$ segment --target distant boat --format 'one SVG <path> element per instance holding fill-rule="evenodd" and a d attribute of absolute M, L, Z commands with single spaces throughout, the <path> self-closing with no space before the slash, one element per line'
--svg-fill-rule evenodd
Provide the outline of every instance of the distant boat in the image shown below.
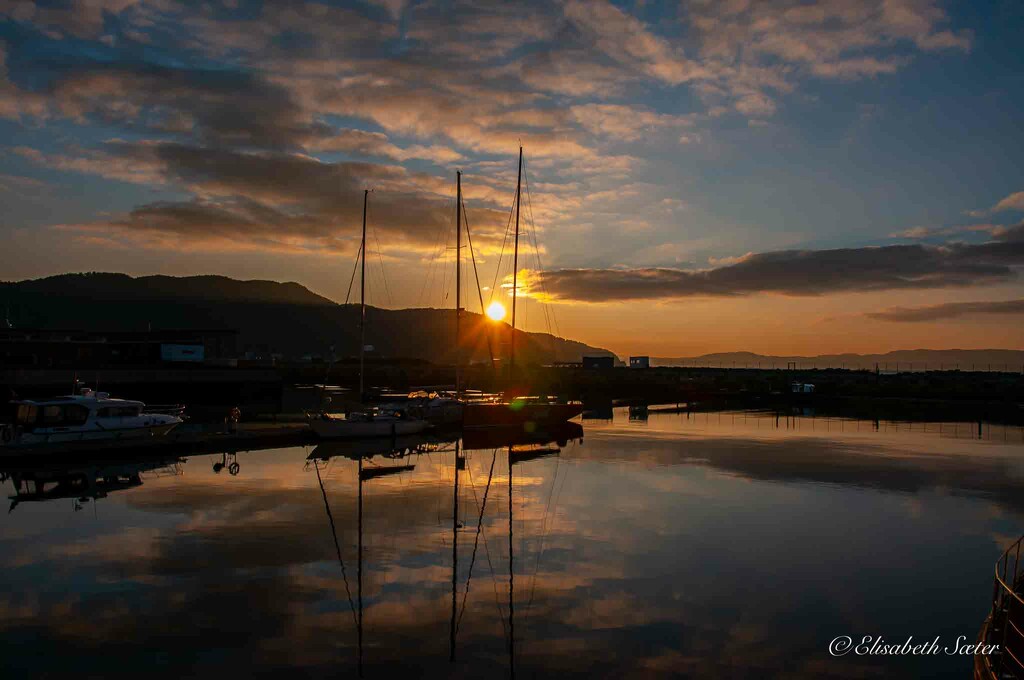
<path fill-rule="evenodd" d="M 343 439 L 385 437 L 393 437 L 423 432 L 431 426 L 427 421 L 412 417 L 400 411 L 373 409 L 366 411 L 349 413 L 344 417 L 323 413 L 310 419 L 310 427 L 321 439 Z M 366 348 L 365 327 L 366 316 L 365 301 L 366 233 L 366 216 L 369 190 L 364 190 L 364 199 L 360 255 L 362 259 L 360 283 L 360 344 L 359 399 L 362 403 L 364 393 L 365 355 Z"/>
<path fill-rule="evenodd" d="M 147 439 L 163 436 L 183 422 L 180 413 L 163 413 L 147 412 L 144 402 L 112 398 L 106 393 L 85 389 L 79 394 L 40 400 L 22 400 L 10 402 L 9 407 L 10 422 L 0 425 L 0 443 L 3 450 L 9 452 L 49 447 L 53 445 L 86 444 L 101 445 L 118 441 Z"/>

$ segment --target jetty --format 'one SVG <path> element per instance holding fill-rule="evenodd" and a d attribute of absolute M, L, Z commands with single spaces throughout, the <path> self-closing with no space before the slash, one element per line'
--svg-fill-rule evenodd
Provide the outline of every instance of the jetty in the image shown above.
<path fill-rule="evenodd" d="M 996 563 L 993 587 L 992 609 L 982 628 L 978 642 L 983 651 L 975 655 L 974 680 L 1024 680 L 1024 565 L 1020 561 L 1024 535 L 1007 548 Z M 984 653 L 992 649 L 993 653 Z"/>

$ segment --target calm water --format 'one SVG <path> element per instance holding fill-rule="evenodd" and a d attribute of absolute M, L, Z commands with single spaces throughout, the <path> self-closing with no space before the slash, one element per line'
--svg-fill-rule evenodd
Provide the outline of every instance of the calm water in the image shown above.
<path fill-rule="evenodd" d="M 287 674 L 385 676 L 400 665 L 415 675 L 645 677 L 680 675 L 696 677 L 970 677 L 969 657 L 830 657 L 827 645 L 836 636 L 882 635 L 889 641 L 974 638 L 987 612 L 993 566 L 1001 547 L 1024 531 L 1024 436 L 1020 428 L 972 424 L 892 424 L 738 413 L 656 414 L 639 421 L 616 409 L 613 421 L 586 421 L 584 440 L 526 455 L 512 466 L 511 516 L 508 448 L 467 449 L 455 492 L 455 446 L 445 443 L 405 458 L 375 457 L 363 463 L 363 483 L 351 447 L 316 450 L 324 460 L 307 461 L 313 447 L 211 456 L 121 470 L 123 486 L 94 501 L 69 497 L 19 502 L 0 521 L 0 650 L 8 675 L 219 677 Z M 15 495 L 14 481 L 7 480 L 4 495 Z"/>

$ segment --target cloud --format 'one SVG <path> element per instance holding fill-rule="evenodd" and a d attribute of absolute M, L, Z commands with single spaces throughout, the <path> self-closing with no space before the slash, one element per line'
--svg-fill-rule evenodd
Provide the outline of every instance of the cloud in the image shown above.
<path fill-rule="evenodd" d="M 0 15 L 15 21 L 30 23 L 56 37 L 72 36 L 79 38 L 98 38 L 103 32 L 105 15 L 116 15 L 129 9 L 138 4 L 138 0 L 73 0 L 55 5 L 22 0 L 3 0 L 0 4 Z"/>
<path fill-rule="evenodd" d="M 441 146 L 414 146 L 404 149 L 388 142 L 386 135 L 358 130 L 336 128 L 324 122 L 310 109 L 301 104 L 290 89 L 263 76 L 242 71 L 167 67 L 140 63 L 85 62 L 52 65 L 50 82 L 43 91 L 31 93 L 38 97 L 45 93 L 46 108 L 37 105 L 35 112 L 38 117 L 66 117 L 82 122 L 96 122 L 149 132 L 196 139 L 210 144 L 270 149 L 342 150 L 397 159 L 420 158 L 449 162 L 461 158 L 458 153 Z"/>
<path fill-rule="evenodd" d="M 988 223 L 946 227 L 933 227 L 917 226 L 891 233 L 890 238 L 908 239 L 919 240 L 937 237 L 947 237 L 959 234 L 978 233 L 986 233 L 992 236 L 1001 236 L 1007 232 L 1007 227 Z"/>
<path fill-rule="evenodd" d="M 363 188 L 378 188 L 370 203 L 371 224 L 388 238 L 390 248 L 421 251 L 433 245 L 440 230 L 452 228 L 451 184 L 426 173 L 413 173 L 400 166 L 350 162 L 327 163 L 306 155 L 277 152 L 246 152 L 169 143 L 112 141 L 105 144 L 102 151 L 87 157 L 52 156 L 21 148 L 22 155 L 46 167 L 103 175 L 108 178 L 177 187 L 192 195 L 187 201 L 159 201 L 139 206 L 123 215 L 90 222 L 61 225 L 61 229 L 106 242 L 127 237 L 140 244 L 186 251 L 206 245 L 218 248 L 284 250 L 311 249 L 350 250 L 361 225 Z M 485 250 L 503 233 L 505 212 L 474 204 L 471 211 L 475 238 Z"/>
<path fill-rule="evenodd" d="M 22 91 L 10 80 L 7 63 L 8 59 L 7 44 L 0 39 L 0 117 L 11 119 L 18 119 L 23 116 L 38 117 L 44 114 L 47 106 L 45 98 L 34 93 Z"/>
<path fill-rule="evenodd" d="M 661 114 L 647 110 L 623 105 L 599 104 L 587 104 L 571 107 L 571 113 L 582 126 L 591 133 L 622 141 L 634 141 L 648 134 L 668 128 L 686 128 L 693 125 L 693 117 Z"/>
<path fill-rule="evenodd" d="M 528 45 L 542 44 L 553 39 L 561 28 L 556 6 L 540 3 L 462 2 L 455 8 L 439 3 L 422 3 L 415 6 L 407 22 L 406 38 L 428 46 L 437 54 L 451 55 L 461 61 L 492 62 Z"/>
<path fill-rule="evenodd" d="M 1024 191 L 1011 193 L 991 207 L 986 209 L 979 209 L 966 211 L 966 214 L 973 217 L 984 217 L 999 212 L 1009 211 L 1024 212 Z"/>
<path fill-rule="evenodd" d="M 51 187 L 47 182 L 37 179 L 23 176 L 6 174 L 0 174 L 0 192 L 17 192 L 22 194 L 27 193 L 43 191 Z"/>
<path fill-rule="evenodd" d="M 427 159 L 440 163 L 451 163 L 463 159 L 462 155 L 450 148 L 439 145 L 415 145 L 403 148 L 391 144 L 383 133 L 371 132 L 355 129 L 342 129 L 334 132 L 331 136 L 318 140 L 312 145 L 315 150 L 332 151 L 345 151 L 367 156 L 381 156 L 401 161 L 417 158 Z"/>
<path fill-rule="evenodd" d="M 536 157 L 598 158 L 594 147 L 607 127 L 569 116 L 563 106 L 551 106 L 542 95 L 609 100 L 635 84 L 645 87 L 689 85 L 717 112 L 723 104 L 754 120 L 771 116 L 778 108 L 777 94 L 792 91 L 800 75 L 851 79 L 893 72 L 908 62 L 908 54 L 892 54 L 895 46 L 925 50 L 966 47 L 970 37 L 948 31 L 946 14 L 930 0 L 893 0 L 853 4 L 832 0 L 810 7 L 795 0 L 753 3 L 693 3 L 682 17 L 686 32 L 668 22 L 661 31 L 605 0 L 565 3 L 531 2 L 512 9 L 500 3 L 467 3 L 456 11 L 429 3 L 412 6 L 388 0 L 375 9 L 306 3 L 234 4 L 219 11 L 194 11 L 172 2 L 76 1 L 60 6 L 8 2 L 7 13 L 25 25 L 100 40 L 105 46 L 72 59 L 55 50 L 47 60 L 19 60 L 33 76 L 19 87 L 0 79 L 0 115 L 62 118 L 165 133 L 176 138 L 256 148 L 325 151 L 350 145 L 352 125 L 338 130 L 327 121 L 332 115 L 371 121 L 388 133 L 448 140 L 449 145 L 415 144 L 406 153 L 381 145 L 370 152 L 403 161 L 413 157 L 451 163 L 457 152 L 447 146 L 487 153 L 506 152 L 522 139 Z M 140 52 L 113 45 L 167 42 L 180 58 L 138 63 Z M 597 106 L 598 102 L 570 101 L 574 107 Z"/>
<path fill-rule="evenodd" d="M 618 64 L 599 63 L 590 50 L 561 46 L 533 52 L 501 69 L 500 72 L 512 74 L 529 90 L 574 97 L 594 96 L 604 98 L 620 95 L 625 87 L 639 80 L 639 76 Z"/>
<path fill-rule="evenodd" d="M 917 226 L 889 234 L 891 238 L 921 239 L 937 234 L 935 230 L 924 226 Z"/>
<path fill-rule="evenodd" d="M 909 64 L 912 50 L 927 51 L 947 49 L 966 51 L 971 47 L 972 35 L 965 31 L 956 33 L 944 28 L 949 18 L 935 0 L 872 0 L 864 2 L 825 0 L 811 4 L 796 0 L 779 0 L 724 2 L 702 0 L 687 6 L 687 23 L 699 36 L 698 43 L 703 67 L 716 76 L 716 86 L 701 88 L 705 96 L 712 102 L 725 96 L 740 113 L 755 117 L 771 115 L 776 108 L 766 89 L 785 91 L 792 89 L 794 80 L 803 75 L 832 79 L 849 80 L 892 73 Z"/>
<path fill-rule="evenodd" d="M 885 321 L 904 322 L 925 322 L 965 317 L 996 315 L 1019 315 L 1024 314 L 1024 299 L 1001 301 L 980 301 L 956 303 L 947 303 L 934 305 L 914 307 L 893 307 L 880 312 L 865 314 L 871 318 Z"/>
<path fill-rule="evenodd" d="M 41 75 L 46 77 L 45 86 L 27 92 L 32 97 L 45 99 L 45 109 L 37 106 L 35 113 L 40 118 L 67 118 L 82 123 L 90 122 L 181 135 L 191 135 L 212 143 L 282 148 L 301 147 L 311 141 L 332 136 L 334 131 L 308 111 L 300 107 L 288 90 L 260 76 L 237 70 L 182 68 L 143 63 L 76 60 L 49 64 Z"/>
<path fill-rule="evenodd" d="M 712 269 L 694 270 L 663 268 L 610 269 L 562 269 L 532 273 L 526 277 L 528 294 L 543 298 L 596 302 L 669 299 L 699 296 L 710 297 L 773 293 L 792 296 L 813 296 L 831 293 L 974 286 L 1015 280 L 1017 275 L 1014 267 L 1024 265 L 1024 228 L 1023 224 L 1008 230 L 996 240 L 980 244 L 953 244 L 945 246 L 903 245 L 825 250 L 793 250 L 750 254 Z"/>
<path fill-rule="evenodd" d="M 200 7 L 171 0 L 69 0 L 60 3 L 0 2 L 0 11 L 13 18 L 0 57 L 0 116 L 54 131 L 53 143 L 16 152 L 38 165 L 159 188 L 161 200 L 118 206 L 120 213 L 64 225 L 95 237 L 161 234 L 173 246 L 175 235 L 189 235 L 189 244 L 228 243 L 238 234 L 261 235 L 246 242 L 271 247 L 335 247 L 350 235 L 362 185 L 379 187 L 374 203 L 393 212 L 395 242 L 421 248 L 425 232 L 443 225 L 451 181 L 423 163 L 470 166 L 479 172 L 467 188 L 481 214 L 482 245 L 507 203 L 514 163 L 488 164 L 513 155 L 521 142 L 549 185 L 533 187 L 538 217 L 545 227 L 570 228 L 611 220 L 615 204 L 588 213 L 586 197 L 620 185 L 642 165 L 637 156 L 617 145 L 646 143 L 691 144 L 712 139 L 702 125 L 730 111 L 758 122 L 773 115 L 802 81 L 811 78 L 855 79 L 893 72 L 924 51 L 968 48 L 971 37 L 954 31 L 945 13 L 932 0 L 895 0 L 848 3 L 831 0 L 811 6 L 797 0 L 722 3 L 697 1 L 652 22 L 655 10 L 624 8 L 607 0 L 555 2 L 532 0 L 513 7 L 498 2 L 414 3 L 392 0 L 338 6 L 319 2 L 235 2 Z M 684 111 L 663 102 L 687 101 Z M 106 137 L 133 142 L 88 142 Z M 629 215 L 639 224 L 653 217 Z"/>
<path fill-rule="evenodd" d="M 86 241 L 110 246 L 129 245 L 189 252 L 196 249 L 217 250 L 259 250 L 289 252 L 304 251 L 353 252 L 352 240 L 335 233 L 333 224 L 322 216 L 300 213 L 291 215 L 256 201 L 234 198 L 215 201 L 165 201 L 139 206 L 126 215 L 90 223 L 58 225 L 57 229 L 79 235 Z"/>
<path fill-rule="evenodd" d="M 1011 194 L 997 203 L 991 210 L 995 212 L 1011 210 L 1016 211 L 1024 211 L 1024 191 Z"/>
<path fill-rule="evenodd" d="M 644 23 L 605 0 L 592 0 L 585 2 L 578 0 L 571 0 L 564 5 L 565 16 L 600 51 L 619 63 L 632 67 L 656 79 L 675 86 L 704 75 L 704 70 L 698 63 L 688 60 L 680 49 L 648 30 Z"/>

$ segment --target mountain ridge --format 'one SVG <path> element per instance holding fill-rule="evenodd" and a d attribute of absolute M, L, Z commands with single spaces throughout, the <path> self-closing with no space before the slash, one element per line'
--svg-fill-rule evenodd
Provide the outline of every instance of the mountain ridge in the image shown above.
<path fill-rule="evenodd" d="M 839 353 L 808 356 L 804 355 L 765 355 L 747 351 L 711 353 L 688 357 L 651 357 L 651 365 L 656 366 L 700 366 L 705 365 L 730 367 L 733 362 L 739 367 L 776 367 L 785 368 L 787 363 L 794 362 L 803 367 L 816 365 L 820 368 L 835 367 L 874 368 L 876 363 L 882 368 L 887 367 L 892 368 L 896 363 L 921 364 L 925 367 L 946 368 L 959 366 L 963 371 L 974 367 L 982 371 L 991 367 L 1015 366 L 1024 369 L 1024 350 L 994 348 L 982 349 L 929 349 L 919 348 L 894 350 L 882 353 Z"/>
<path fill-rule="evenodd" d="M 159 275 L 135 277 L 124 274 L 94 272 L 61 275 L 15 282 L 0 282 L 0 304 L 5 304 L 14 327 L 47 329 L 72 328 L 88 331 L 108 330 L 215 329 L 238 330 L 238 351 L 262 355 L 279 353 L 292 358 L 310 354 L 349 356 L 359 354 L 359 304 L 341 304 L 313 292 L 298 283 L 257 280 L 244 281 L 218 275 L 178 277 Z M 410 358 L 449 363 L 456 359 L 453 345 L 456 312 L 452 309 L 420 308 L 394 310 L 367 306 L 367 343 L 375 346 L 375 356 L 385 358 Z M 523 362 L 578 361 L 585 354 L 616 356 L 611 351 L 553 335 L 516 330 L 516 357 Z M 462 319 L 464 355 L 466 361 L 489 361 L 492 350 L 499 357 L 508 341 L 509 326 L 463 309 Z"/>

